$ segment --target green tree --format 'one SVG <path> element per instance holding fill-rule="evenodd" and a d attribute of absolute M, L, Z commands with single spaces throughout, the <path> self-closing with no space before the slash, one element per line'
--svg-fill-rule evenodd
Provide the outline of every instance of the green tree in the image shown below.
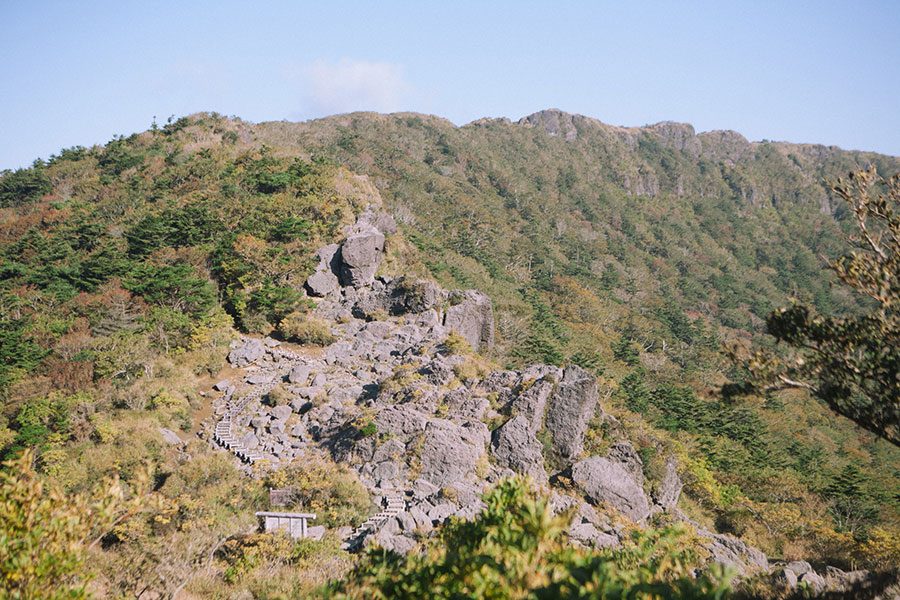
<path fill-rule="evenodd" d="M 830 267 L 841 281 L 858 295 L 868 297 L 871 308 L 862 314 L 836 317 L 823 316 L 809 306 L 795 301 L 792 306 L 774 311 L 767 320 L 768 332 L 786 345 L 787 352 L 780 354 L 758 349 L 746 360 L 751 376 L 748 381 L 722 388 L 726 395 L 794 387 L 807 388 L 833 410 L 900 447 L 900 212 L 900 176 L 880 178 L 874 167 L 851 174 L 848 180 L 840 180 L 831 190 L 845 203 L 857 228 L 849 239 L 852 249 L 847 255 L 830 262 Z"/>

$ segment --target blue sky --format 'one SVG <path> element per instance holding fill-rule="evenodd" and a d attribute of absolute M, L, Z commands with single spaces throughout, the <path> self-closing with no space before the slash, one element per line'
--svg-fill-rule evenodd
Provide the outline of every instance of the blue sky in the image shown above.
<path fill-rule="evenodd" d="M 872 2 L 672 2 L 500 2 L 455 0 L 451 2 L 310 2 L 70 1 L 0 0 L 0 169 L 20 167 L 74 145 L 88 146 L 148 128 L 153 120 L 210 110 L 252 121 L 303 120 L 351 110 L 415 111 L 439 115 L 460 125 L 484 116 L 517 118 L 553 106 L 617 125 L 637 126 L 667 120 L 692 123 L 698 131 L 732 128 L 751 138 L 830 144 L 900 156 L 900 6 L 894 1 Z"/>

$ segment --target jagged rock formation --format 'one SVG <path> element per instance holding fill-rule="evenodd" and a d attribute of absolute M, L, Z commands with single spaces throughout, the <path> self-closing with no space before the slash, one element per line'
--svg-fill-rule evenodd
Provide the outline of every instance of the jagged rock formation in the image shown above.
<path fill-rule="evenodd" d="M 392 231 L 392 222 L 371 209 L 350 229 L 344 244 L 326 246 L 318 251 L 319 267 L 307 282 L 307 290 L 321 296 L 313 315 L 329 322 L 336 341 L 318 353 L 301 354 L 280 348 L 277 341 L 246 338 L 228 354 L 232 366 L 246 370 L 236 386 L 224 381 L 215 386 L 223 395 L 215 401 L 222 418 L 212 438 L 249 463 L 264 461 L 271 466 L 286 464 L 313 448 L 325 448 L 335 459 L 352 465 L 371 494 L 382 498 L 383 509 L 350 534 L 346 546 L 350 550 L 373 542 L 402 553 L 415 547 L 414 533 L 426 533 L 451 515 L 469 519 L 481 510 L 480 494 L 497 479 L 516 472 L 532 477 L 537 485 L 548 486 L 552 475 L 568 474 L 587 500 L 553 492 L 554 509 L 574 511 L 569 534 L 574 543 L 600 547 L 617 546 L 626 531 L 591 505 L 612 509 L 635 524 L 645 523 L 650 514 L 667 510 L 680 519 L 675 508 L 681 489 L 677 462 L 670 456 L 663 480 L 649 484 L 650 496 L 646 494 L 641 458 L 626 438 L 618 439 L 604 456 L 583 457 L 585 431 L 594 417 L 609 419 L 612 431 L 621 431 L 599 406 L 597 380 L 581 367 L 534 365 L 520 371 L 494 371 L 483 377 L 461 379 L 460 366 L 479 358 L 453 353 L 443 342 L 455 330 L 477 350 L 489 349 L 493 341 L 493 317 L 490 299 L 476 290 L 446 291 L 429 282 L 395 278 L 374 278 L 385 234 Z M 766 568 L 765 556 L 736 539 L 704 531 L 714 560 L 736 564 L 743 573 Z M 285 392 L 273 400 L 268 395 L 278 386 Z"/>

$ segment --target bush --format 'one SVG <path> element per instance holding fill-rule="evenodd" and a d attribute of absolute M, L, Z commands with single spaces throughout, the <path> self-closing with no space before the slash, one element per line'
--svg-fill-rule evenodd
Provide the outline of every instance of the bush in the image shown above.
<path fill-rule="evenodd" d="M 278 326 L 278 331 L 283 340 L 299 343 L 324 346 L 331 344 L 337 339 L 331 332 L 327 322 L 294 312 L 290 314 L 281 321 Z"/>

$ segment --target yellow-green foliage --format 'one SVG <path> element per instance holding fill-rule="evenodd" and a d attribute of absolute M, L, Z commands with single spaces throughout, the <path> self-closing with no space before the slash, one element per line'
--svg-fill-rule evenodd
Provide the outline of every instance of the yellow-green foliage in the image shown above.
<path fill-rule="evenodd" d="M 367 517 L 371 508 L 371 500 L 355 473 L 345 465 L 335 463 L 325 456 L 312 455 L 296 459 L 290 466 L 270 474 L 267 480 L 267 485 L 272 488 L 283 488 L 290 487 L 293 491 L 294 507 L 300 510 L 317 514 L 316 524 L 331 527 L 349 525 L 356 526 Z"/>
<path fill-rule="evenodd" d="M 470 354 L 472 351 L 472 347 L 464 337 L 455 331 L 452 331 L 443 342 L 443 346 L 449 354 L 453 355 L 458 354 Z"/>
<path fill-rule="evenodd" d="M 391 376 L 385 379 L 379 384 L 380 390 L 384 393 L 394 393 L 415 382 L 422 380 L 423 376 L 418 371 L 418 365 L 410 363 L 406 363 L 397 366 Z"/>
<path fill-rule="evenodd" d="M 285 340 L 303 344 L 326 346 L 334 342 L 336 338 L 331 332 L 327 322 L 307 316 L 297 312 L 288 315 L 278 324 L 278 331 Z"/>
<path fill-rule="evenodd" d="M 67 494 L 53 483 L 41 481 L 32 466 L 34 455 L 26 450 L 18 459 L 4 463 L 0 478 L 0 597 L 14 599 L 71 599 L 86 598 L 86 578 L 82 570 L 87 545 L 101 536 L 117 522 L 138 510 L 149 484 L 149 478 L 145 476 L 136 480 L 135 494 L 130 501 L 125 499 L 125 491 L 117 478 L 99 483 L 89 495 Z"/>
<path fill-rule="evenodd" d="M 523 479 L 503 480 L 484 496 L 485 510 L 473 521 L 453 521 L 445 526 L 439 539 L 429 543 L 424 554 L 414 552 L 401 559 L 376 549 L 369 552 L 361 565 L 342 582 L 333 584 L 321 592 L 322 597 L 341 599 L 383 598 L 464 598 L 497 599 L 540 598 L 719 599 L 727 595 L 730 577 L 715 568 L 695 578 L 692 569 L 698 565 L 699 557 L 691 545 L 684 543 L 690 533 L 676 527 L 637 533 L 621 549 L 595 552 L 572 547 L 563 533 L 569 520 L 567 515 L 554 517 L 545 497 L 538 496 Z"/>

